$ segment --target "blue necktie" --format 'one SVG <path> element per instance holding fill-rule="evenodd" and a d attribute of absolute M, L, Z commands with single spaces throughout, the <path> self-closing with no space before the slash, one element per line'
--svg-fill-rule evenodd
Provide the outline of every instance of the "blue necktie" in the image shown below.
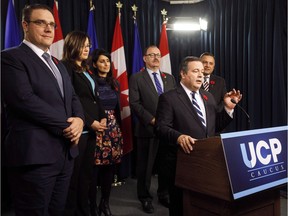
<path fill-rule="evenodd" d="M 63 83 L 61 74 L 57 67 L 54 65 L 51 59 L 51 56 L 47 53 L 46 52 L 42 55 L 45 60 L 46 60 L 52 71 L 52 72 L 56 79 L 58 84 L 61 91 L 62 97 L 64 96 L 63 89 Z"/>
<path fill-rule="evenodd" d="M 196 112 L 197 112 L 199 118 L 204 127 L 206 127 L 206 125 L 204 117 L 200 107 L 198 103 L 197 102 L 196 98 L 195 97 L 195 93 L 197 93 L 193 91 L 192 93 L 191 91 L 192 99 L 192 103 L 194 107 Z"/>
<path fill-rule="evenodd" d="M 155 72 L 153 73 L 152 73 L 154 77 L 154 79 L 156 86 L 158 94 L 159 95 L 161 95 L 163 92 L 161 85 L 157 77 L 157 73 Z"/>

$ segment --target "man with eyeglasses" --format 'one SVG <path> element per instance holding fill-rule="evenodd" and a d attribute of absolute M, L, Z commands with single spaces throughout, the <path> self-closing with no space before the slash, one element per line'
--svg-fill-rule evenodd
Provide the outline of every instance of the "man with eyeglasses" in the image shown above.
<path fill-rule="evenodd" d="M 176 83 L 173 76 L 159 70 L 160 67 L 161 53 L 157 46 L 152 45 L 145 49 L 143 59 L 145 63 L 145 70 L 132 75 L 129 81 L 129 100 L 130 106 L 137 119 L 134 129 L 134 133 L 137 140 L 137 163 L 136 167 L 137 177 L 137 192 L 138 198 L 142 204 L 143 211 L 147 213 L 153 213 L 154 209 L 152 202 L 153 197 L 150 192 L 151 178 L 154 163 L 157 155 L 159 144 L 159 139 L 156 137 L 154 132 L 155 118 L 156 111 L 159 95 L 176 87 Z M 165 186 L 166 180 L 161 171 L 166 171 L 161 169 L 158 173 L 158 189 L 157 191 L 159 202 L 168 208 L 169 203 L 168 188 Z"/>
<path fill-rule="evenodd" d="M 45 5 L 27 5 L 23 10 L 22 25 L 24 33 L 24 39 L 20 46 L 1 52 L 2 80 L 2 89 L 4 109 L 7 125 L 7 132 L 3 146 L 4 158 L 3 162 L 8 168 L 8 175 L 16 216 L 39 215 L 51 215 L 58 216 L 63 215 L 69 183 L 73 168 L 74 159 L 78 153 L 77 145 L 82 132 L 84 116 L 80 102 L 74 92 L 69 75 L 61 62 L 50 55 L 49 48 L 54 39 L 55 22 L 51 8 Z"/>

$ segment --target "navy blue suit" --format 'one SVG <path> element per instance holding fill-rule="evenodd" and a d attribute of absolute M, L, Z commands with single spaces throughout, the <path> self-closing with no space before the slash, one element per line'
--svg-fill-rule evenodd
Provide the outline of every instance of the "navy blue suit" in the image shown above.
<path fill-rule="evenodd" d="M 49 212 L 54 215 L 60 215 L 61 208 L 64 208 L 67 191 L 73 166 L 73 158 L 78 155 L 78 149 L 76 145 L 72 147 L 72 143 L 63 136 L 63 130 L 69 126 L 66 120 L 70 117 L 81 117 L 84 121 L 84 116 L 81 104 L 76 95 L 72 86 L 70 78 L 63 64 L 53 57 L 53 60 L 62 75 L 64 92 L 64 99 L 61 95 L 60 89 L 56 80 L 49 68 L 30 47 L 23 43 L 19 46 L 8 50 L 4 50 L 1 54 L 2 78 L 2 90 L 3 100 L 7 122 L 7 132 L 4 145 L 4 163 L 9 167 L 10 171 L 12 193 L 15 197 L 15 207 L 16 215 L 30 215 L 30 208 L 37 207 L 39 215 L 44 212 Z M 20 195 L 27 193 L 25 197 Z"/>

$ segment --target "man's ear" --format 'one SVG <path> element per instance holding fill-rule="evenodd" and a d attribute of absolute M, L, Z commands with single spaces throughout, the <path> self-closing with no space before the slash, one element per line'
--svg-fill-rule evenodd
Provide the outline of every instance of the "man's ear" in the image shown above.
<path fill-rule="evenodd" d="M 179 76 L 181 79 L 185 77 L 183 76 L 184 74 L 183 70 L 181 70 Z"/>
<path fill-rule="evenodd" d="M 22 27 L 25 34 L 28 30 L 28 23 L 26 21 L 22 21 Z"/>

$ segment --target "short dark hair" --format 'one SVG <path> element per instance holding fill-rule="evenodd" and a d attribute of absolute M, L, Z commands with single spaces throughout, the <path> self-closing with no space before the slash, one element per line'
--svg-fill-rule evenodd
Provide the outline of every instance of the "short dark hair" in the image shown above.
<path fill-rule="evenodd" d="M 205 52 L 201 54 L 200 57 L 201 58 L 204 56 L 210 56 L 214 58 L 215 60 L 215 58 L 214 54 L 207 52 Z"/>
<path fill-rule="evenodd" d="M 183 59 L 182 60 L 179 67 L 179 80 L 181 80 L 181 72 L 187 73 L 188 69 L 188 63 L 190 62 L 197 61 L 202 62 L 200 58 L 195 56 L 187 56 Z"/>
<path fill-rule="evenodd" d="M 147 50 L 150 48 L 156 48 L 160 49 L 155 45 L 150 45 L 144 49 L 143 55 L 144 57 L 147 53 Z"/>
<path fill-rule="evenodd" d="M 26 21 L 26 22 L 30 21 L 30 18 L 33 11 L 39 9 L 48 10 L 53 16 L 54 18 L 54 14 L 53 11 L 49 6 L 41 4 L 34 4 L 30 5 L 25 5 L 25 6 L 22 11 L 22 21 Z"/>

